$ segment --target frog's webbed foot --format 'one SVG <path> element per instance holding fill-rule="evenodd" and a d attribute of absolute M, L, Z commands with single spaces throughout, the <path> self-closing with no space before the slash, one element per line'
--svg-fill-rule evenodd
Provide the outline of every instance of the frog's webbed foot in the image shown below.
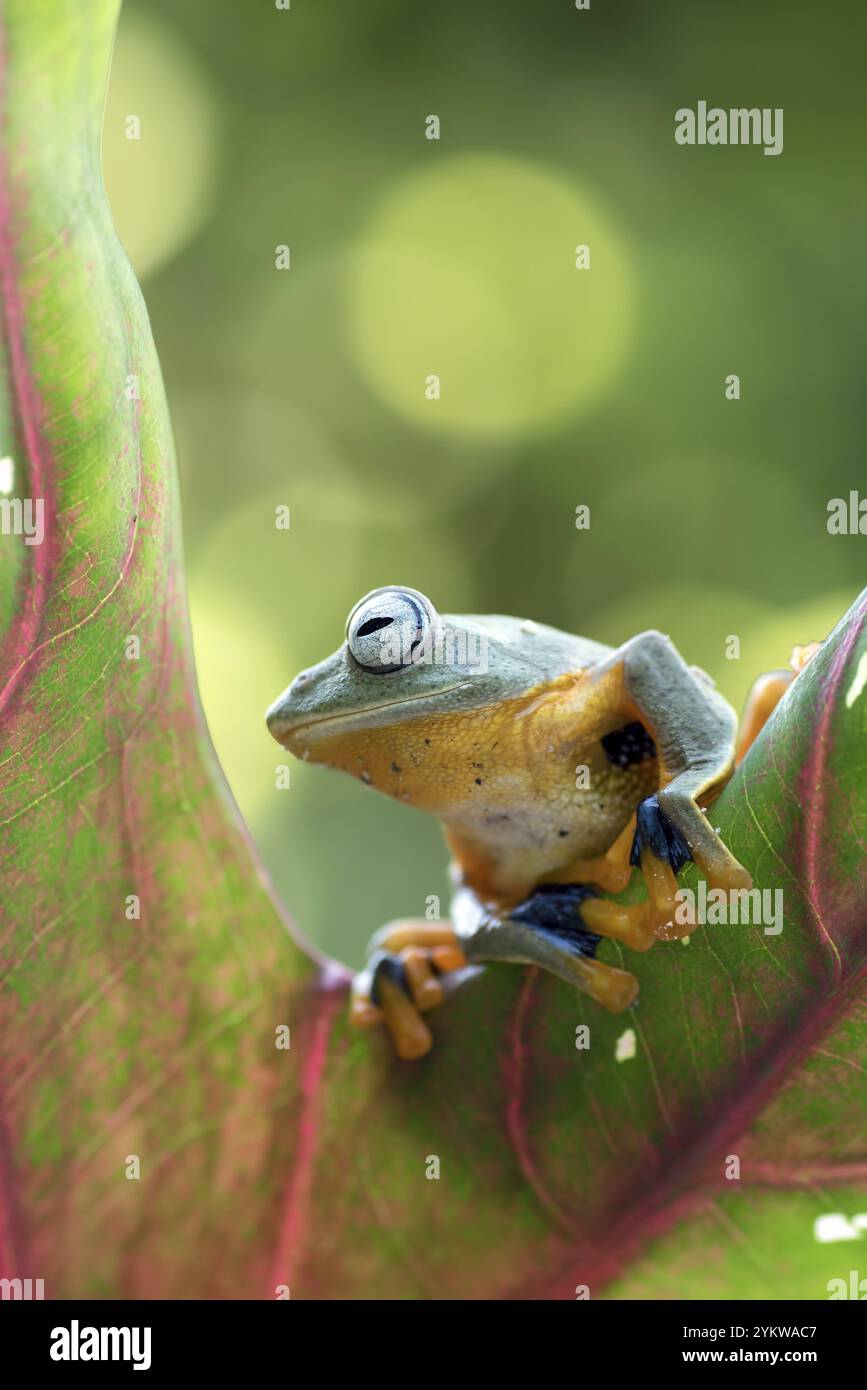
<path fill-rule="evenodd" d="M 589 925 L 604 935 L 613 936 L 633 949 L 648 950 L 657 938 L 684 934 L 683 929 L 675 924 L 677 885 L 676 876 L 683 864 L 694 858 L 686 838 L 660 807 L 658 794 L 644 798 L 637 808 L 635 829 L 629 859 L 630 866 L 641 868 L 647 891 L 647 902 L 626 907 L 607 901 L 598 901 L 589 905 L 585 917 Z"/>
<path fill-rule="evenodd" d="M 469 962 L 501 961 L 539 966 L 584 992 L 612 1012 L 620 1012 L 632 1003 L 639 990 L 634 975 L 594 958 L 602 934 L 590 929 L 587 908 L 599 902 L 590 886 L 575 884 L 559 885 L 547 884 L 539 887 L 523 902 L 510 910 L 508 916 L 494 917 L 467 900 L 469 918 L 461 935 Z M 618 931 L 605 929 L 604 935 L 618 936 Z"/>
<path fill-rule="evenodd" d="M 430 1050 L 432 1037 L 422 1015 L 442 1002 L 445 995 L 442 976 L 459 969 L 468 962 L 449 923 L 429 923 L 410 919 L 394 923 L 381 929 L 370 943 L 371 954 L 364 969 L 355 976 L 351 990 L 350 1021 L 355 1027 L 366 1028 L 385 1024 L 392 1037 L 397 1055 L 405 1059 L 418 1059 Z"/>

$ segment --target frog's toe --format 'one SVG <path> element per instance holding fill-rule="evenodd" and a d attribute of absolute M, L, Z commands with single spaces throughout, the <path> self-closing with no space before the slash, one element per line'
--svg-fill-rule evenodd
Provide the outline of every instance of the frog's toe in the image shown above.
<path fill-rule="evenodd" d="M 436 974 L 430 951 L 422 946 L 409 946 L 400 951 L 400 959 L 403 965 L 406 980 L 414 1003 L 419 1012 L 426 1012 L 442 1003 L 444 996 L 443 986 Z"/>
<path fill-rule="evenodd" d="M 374 949 L 365 969 L 353 978 L 349 1022 L 358 1028 L 368 1028 L 384 1023 L 392 1036 L 398 1056 L 408 1059 L 423 1056 L 432 1046 L 432 1037 L 421 1015 L 442 1003 L 446 993 L 445 976 L 466 967 L 467 959 L 451 927 L 400 923 L 386 928 L 374 938 Z M 392 949 L 382 946 L 385 940 Z"/>
<path fill-rule="evenodd" d="M 642 870 L 648 894 L 648 926 L 653 938 L 658 934 L 668 937 L 674 933 L 677 892 L 676 876 L 683 864 L 693 859 L 692 851 L 685 837 L 660 806 L 658 794 L 644 799 L 637 808 L 635 832 L 629 862 Z"/>
<path fill-rule="evenodd" d="M 377 1026 L 383 1022 L 383 1012 L 373 1002 L 371 996 L 372 979 L 369 969 L 364 969 L 353 977 L 350 993 L 349 1021 L 352 1026 L 363 1029 Z"/>
<path fill-rule="evenodd" d="M 675 921 L 677 902 L 677 873 L 687 861 L 694 861 L 711 888 L 751 888 L 752 877 L 733 857 L 690 796 L 667 785 L 659 794 L 647 798 L 639 804 L 630 862 L 641 869 L 647 887 L 649 908 L 657 935 L 666 938 L 687 934 L 693 929 L 692 925 L 678 926 Z M 696 832 L 691 844 L 682 827 L 688 825 Z"/>
<path fill-rule="evenodd" d="M 370 998 L 372 1005 L 378 1009 L 392 1037 L 397 1055 L 404 1059 L 414 1059 L 425 1055 L 432 1047 L 432 1035 L 423 1020 L 416 999 L 416 991 L 425 998 L 426 1007 L 431 1007 L 429 986 L 431 982 L 413 961 L 408 968 L 402 957 L 387 951 L 379 951 L 371 958 L 367 967 L 370 977 Z"/>
<path fill-rule="evenodd" d="M 383 950 L 399 955 L 408 947 L 419 946 L 429 949 L 444 946 L 453 946 L 458 942 L 451 922 L 429 922 L 415 918 L 401 918 L 389 923 L 375 933 L 368 947 L 369 954 Z"/>

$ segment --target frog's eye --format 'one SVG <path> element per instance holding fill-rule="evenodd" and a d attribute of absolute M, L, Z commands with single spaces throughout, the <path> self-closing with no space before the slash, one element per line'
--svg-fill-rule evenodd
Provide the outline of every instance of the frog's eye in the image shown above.
<path fill-rule="evenodd" d="M 389 587 L 373 591 L 361 600 L 351 612 L 347 625 L 347 644 L 352 657 L 366 671 L 373 674 L 387 674 L 410 666 L 418 660 L 435 620 L 435 611 L 427 599 L 417 591 Z"/>

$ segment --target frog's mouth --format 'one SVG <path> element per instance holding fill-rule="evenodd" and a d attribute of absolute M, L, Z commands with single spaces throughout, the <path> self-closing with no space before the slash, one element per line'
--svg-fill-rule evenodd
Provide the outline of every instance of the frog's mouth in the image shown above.
<path fill-rule="evenodd" d="M 471 682 L 463 681 L 435 692 L 427 691 L 355 710 L 324 714 L 307 713 L 293 716 L 280 699 L 267 711 L 266 720 L 269 731 L 278 743 L 297 756 L 303 756 L 318 742 L 364 727 L 377 728 L 409 718 L 422 717 L 426 711 L 424 706 L 435 706 L 442 697 L 469 687 Z"/>

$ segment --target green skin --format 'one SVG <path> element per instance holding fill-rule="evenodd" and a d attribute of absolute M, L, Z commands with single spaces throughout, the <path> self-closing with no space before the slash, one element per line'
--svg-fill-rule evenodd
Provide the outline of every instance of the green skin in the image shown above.
<path fill-rule="evenodd" d="M 617 650 L 541 625 L 505 616 L 440 616 L 428 599 L 413 589 L 386 587 L 364 597 L 349 615 L 346 640 L 334 654 L 296 678 L 272 705 L 265 716 L 271 734 L 298 757 L 345 767 L 331 752 L 341 738 L 365 731 L 393 730 L 399 742 L 404 725 L 416 726 L 446 713 L 496 710 L 578 671 L 590 676 L 589 690 L 617 673 L 617 688 L 653 735 L 667 779 L 659 791 L 660 808 L 688 845 L 696 862 L 713 882 L 749 887 L 750 879 L 731 856 L 699 808 L 698 800 L 725 781 L 732 771 L 737 717 L 703 672 L 685 664 L 667 637 L 653 630 L 639 635 Z M 491 909 L 490 902 L 463 886 L 453 902 L 452 919 L 467 958 L 538 965 L 583 988 L 572 944 Z M 515 833 L 468 821 L 466 811 L 430 805 L 449 828 L 469 829 L 490 855 L 531 865 L 523 875 L 531 887 L 558 866 L 553 845 L 547 861 L 547 842 L 539 830 L 541 810 L 518 800 L 515 819 L 529 828 L 526 843 L 516 842 Z M 622 825 L 630 818 L 638 796 L 625 810 L 596 790 L 593 802 Z M 572 700 L 568 707 L 569 735 L 584 733 L 582 709 Z M 550 745 L 533 771 L 532 786 L 551 776 Z M 612 707 L 608 729 L 633 719 Z M 598 709 L 588 737 L 598 740 Z M 588 853 L 594 837 L 590 826 L 584 832 Z M 606 830 L 609 845 L 616 833 Z"/>

